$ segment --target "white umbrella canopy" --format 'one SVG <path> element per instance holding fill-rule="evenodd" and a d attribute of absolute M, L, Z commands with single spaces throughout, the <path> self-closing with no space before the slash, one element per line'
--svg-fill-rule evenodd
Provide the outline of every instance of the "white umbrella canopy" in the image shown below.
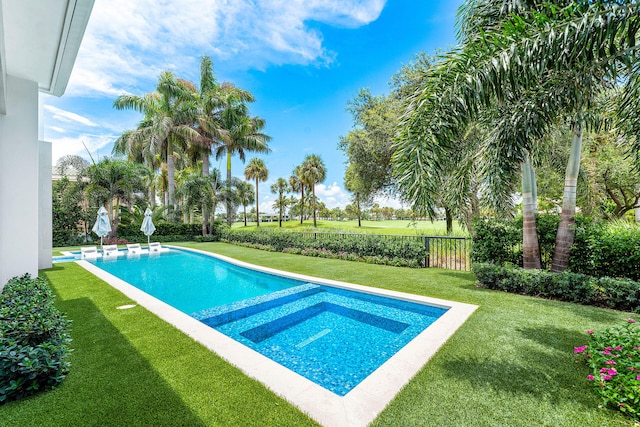
<path fill-rule="evenodd" d="M 103 205 L 98 211 L 97 219 L 92 229 L 93 232 L 100 237 L 101 241 L 101 247 L 102 245 L 102 241 L 103 237 L 107 235 L 111 231 L 111 227 L 110 222 L 106 208 Z"/>
<path fill-rule="evenodd" d="M 147 207 L 144 214 L 144 219 L 140 230 L 148 237 L 148 245 L 150 242 L 150 237 L 154 232 L 156 228 L 155 227 L 152 221 L 152 211 Z"/>

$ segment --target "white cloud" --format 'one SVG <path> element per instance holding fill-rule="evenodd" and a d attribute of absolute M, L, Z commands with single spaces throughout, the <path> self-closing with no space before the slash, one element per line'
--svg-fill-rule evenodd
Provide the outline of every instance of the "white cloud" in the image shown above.
<path fill-rule="evenodd" d="M 52 143 L 52 163 L 55 165 L 58 159 L 66 155 L 78 155 L 90 161 L 92 156 L 96 162 L 103 157 L 110 155 L 110 150 L 102 150 L 116 138 L 112 135 L 99 135 L 83 134 L 75 137 L 48 138 L 48 141 Z"/>
<path fill-rule="evenodd" d="M 322 34 L 308 27 L 307 22 L 314 21 L 336 26 L 353 28 L 365 25 L 377 19 L 387 0 L 231 0 L 221 1 L 175 0 L 160 3 L 155 0 L 96 0 L 86 32 L 67 91 L 71 95 L 85 95 L 112 96 L 125 93 L 136 86 L 139 81 L 155 79 L 161 69 L 192 69 L 196 64 L 199 56 L 206 53 L 221 59 L 232 59 L 241 66 L 263 69 L 270 65 L 330 63 L 335 55 L 323 46 Z"/>
<path fill-rule="evenodd" d="M 82 125 L 90 127 L 95 127 L 99 125 L 85 117 L 78 114 L 55 107 L 51 105 L 44 105 L 44 109 L 51 112 L 54 119 L 68 123 L 73 122 L 78 123 Z"/>
<path fill-rule="evenodd" d="M 51 126 L 47 128 L 58 133 L 66 133 L 66 130 L 62 128 L 54 126 Z"/>
<path fill-rule="evenodd" d="M 343 208 L 350 203 L 350 194 L 347 192 L 335 182 L 329 185 L 317 184 L 315 188 L 315 192 L 317 197 L 324 202 L 328 209 L 339 207 Z"/>

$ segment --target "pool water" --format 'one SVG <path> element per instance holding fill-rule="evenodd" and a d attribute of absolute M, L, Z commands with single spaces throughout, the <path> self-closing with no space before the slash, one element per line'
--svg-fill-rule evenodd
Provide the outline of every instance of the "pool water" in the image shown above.
<path fill-rule="evenodd" d="M 309 283 L 283 291 L 235 304 L 203 311 L 193 316 L 199 320 L 331 391 L 341 396 L 345 395 L 447 311 L 447 309 Z"/>
<path fill-rule="evenodd" d="M 191 314 L 212 307 L 228 304 L 295 286 L 303 283 L 295 280 L 246 269 L 209 256 L 187 251 L 173 249 L 166 253 L 107 259 L 100 258 L 90 261 L 100 268 L 187 314 Z"/>
<path fill-rule="evenodd" d="M 448 308 L 444 308 L 291 279 L 243 268 L 212 257 L 187 251 L 172 249 L 169 253 L 117 259 L 92 261 L 95 265 L 180 310 L 211 327 L 340 396 L 344 396 L 386 361 L 446 312 Z"/>

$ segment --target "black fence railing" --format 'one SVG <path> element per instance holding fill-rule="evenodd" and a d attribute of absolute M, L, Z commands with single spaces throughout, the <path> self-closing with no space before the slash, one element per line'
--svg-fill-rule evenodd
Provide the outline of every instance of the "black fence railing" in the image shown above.
<path fill-rule="evenodd" d="M 471 239 L 466 237 L 405 235 L 391 235 L 378 234 L 374 235 L 379 238 L 396 240 L 402 243 L 412 241 L 419 241 L 424 245 L 425 251 L 425 255 L 423 267 L 430 268 L 439 268 L 455 270 L 469 271 L 471 266 L 470 255 Z M 307 232 L 300 232 L 301 235 L 312 236 L 316 240 L 328 239 L 351 238 L 363 235 L 362 234 L 352 233 Z"/>

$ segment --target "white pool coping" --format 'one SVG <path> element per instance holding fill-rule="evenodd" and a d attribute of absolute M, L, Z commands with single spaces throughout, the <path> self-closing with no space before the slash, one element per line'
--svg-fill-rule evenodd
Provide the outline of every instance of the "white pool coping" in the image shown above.
<path fill-rule="evenodd" d="M 479 306 L 405 293 L 292 273 L 254 265 L 217 254 L 189 248 L 165 245 L 214 257 L 242 267 L 299 280 L 427 304 L 450 309 L 446 313 L 406 345 L 352 390 L 344 396 L 339 396 L 197 320 L 101 269 L 88 261 L 80 260 L 75 262 L 127 296 L 217 354 L 252 378 L 258 380 L 275 393 L 300 409 L 323 426 L 364 427 L 374 420 L 394 397 L 415 375 Z"/>

